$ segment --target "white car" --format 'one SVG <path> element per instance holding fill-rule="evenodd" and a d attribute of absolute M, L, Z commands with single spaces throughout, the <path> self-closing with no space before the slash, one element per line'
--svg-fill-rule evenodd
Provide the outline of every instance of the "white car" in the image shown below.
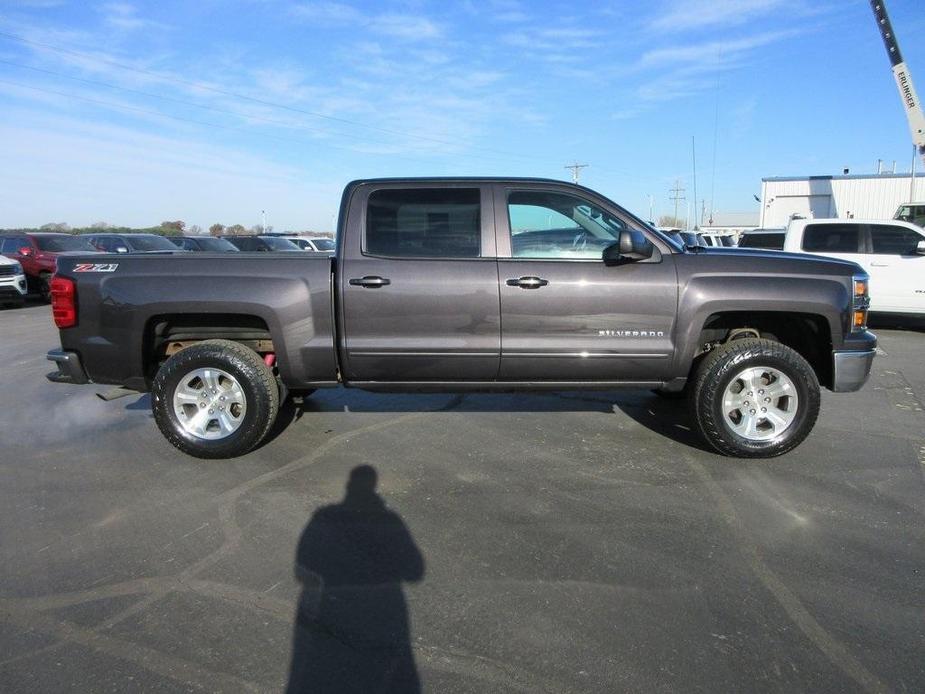
<path fill-rule="evenodd" d="M 27 282 L 21 264 L 4 256 L 0 256 L 0 304 L 7 305 L 13 304 L 21 305 L 27 293 Z"/>
<path fill-rule="evenodd" d="M 333 252 L 335 249 L 335 243 L 332 239 L 323 237 L 317 238 L 312 237 L 290 236 L 285 236 L 285 238 L 298 246 L 303 250 L 313 252 Z"/>
<path fill-rule="evenodd" d="M 793 219 L 787 228 L 783 251 L 815 254 L 853 261 L 862 267 L 870 276 L 871 312 L 913 314 L 925 316 L 925 230 L 907 222 L 890 220 L 827 219 Z"/>

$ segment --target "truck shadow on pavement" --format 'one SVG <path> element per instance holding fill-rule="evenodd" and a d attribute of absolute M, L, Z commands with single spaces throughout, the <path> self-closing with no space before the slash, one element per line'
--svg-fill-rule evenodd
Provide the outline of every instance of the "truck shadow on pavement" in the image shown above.
<path fill-rule="evenodd" d="M 701 451 L 713 453 L 694 430 L 686 399 L 673 400 L 661 398 L 646 390 L 541 392 L 448 394 L 385 394 L 346 389 L 329 391 L 321 391 L 299 402 L 290 399 L 282 405 L 274 426 L 260 446 L 266 445 L 303 417 L 315 413 L 338 412 L 351 413 L 458 412 L 524 412 L 533 413 L 556 412 L 586 412 L 609 413 L 621 412 L 637 423 L 660 436 Z"/>
<path fill-rule="evenodd" d="M 387 506 L 376 490 L 377 472 L 371 465 L 360 465 L 350 472 L 344 500 L 315 511 L 300 538 L 295 557 L 295 576 L 301 587 L 294 627 L 292 655 L 287 691 L 291 694 L 315 693 L 372 692 L 415 694 L 421 690 L 411 645 L 409 618 L 402 583 L 421 581 L 425 570 L 423 558 L 402 518 Z"/>

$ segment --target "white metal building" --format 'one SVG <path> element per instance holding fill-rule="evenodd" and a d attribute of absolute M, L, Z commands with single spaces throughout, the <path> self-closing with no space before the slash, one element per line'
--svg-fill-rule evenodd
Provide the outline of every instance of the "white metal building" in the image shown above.
<path fill-rule="evenodd" d="M 838 218 L 891 219 L 901 203 L 925 201 L 925 174 L 916 174 L 914 185 L 910 174 L 882 174 L 796 177 L 771 177 L 762 179 L 760 227 L 785 227 L 794 215 L 806 218 Z"/>

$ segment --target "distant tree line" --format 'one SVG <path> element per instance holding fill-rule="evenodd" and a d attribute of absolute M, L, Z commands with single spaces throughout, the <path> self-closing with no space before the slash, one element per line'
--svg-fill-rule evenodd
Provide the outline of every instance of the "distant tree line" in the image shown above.
<path fill-rule="evenodd" d="M 42 231 L 74 234 L 111 233 L 151 233 L 166 236 L 199 235 L 203 233 L 203 229 L 198 225 L 187 226 L 183 220 L 168 221 L 161 222 L 158 226 L 135 228 L 115 225 L 102 221 L 96 222 L 87 227 L 72 227 L 65 222 L 48 223 L 36 228 L 0 229 L 0 232 L 15 233 L 25 233 Z M 269 233 L 273 231 L 273 225 L 267 225 L 266 229 L 260 224 L 247 227 L 241 224 L 225 225 L 217 223 L 209 226 L 208 233 L 212 236 L 237 236 Z M 334 234 L 329 232 L 302 231 L 290 233 L 332 238 Z"/>

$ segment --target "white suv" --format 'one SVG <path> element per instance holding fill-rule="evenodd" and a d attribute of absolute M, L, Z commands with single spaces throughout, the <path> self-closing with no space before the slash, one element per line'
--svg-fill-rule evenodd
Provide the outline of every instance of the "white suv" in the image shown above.
<path fill-rule="evenodd" d="M 27 291 L 27 285 L 25 276 L 21 264 L 4 256 L 0 256 L 0 305 L 22 304 Z"/>
<path fill-rule="evenodd" d="M 791 221 L 786 232 L 784 251 L 816 254 L 853 261 L 859 265 L 870 275 L 871 312 L 917 314 L 925 316 L 925 230 L 907 222 L 887 220 L 830 219 L 796 219 Z"/>

